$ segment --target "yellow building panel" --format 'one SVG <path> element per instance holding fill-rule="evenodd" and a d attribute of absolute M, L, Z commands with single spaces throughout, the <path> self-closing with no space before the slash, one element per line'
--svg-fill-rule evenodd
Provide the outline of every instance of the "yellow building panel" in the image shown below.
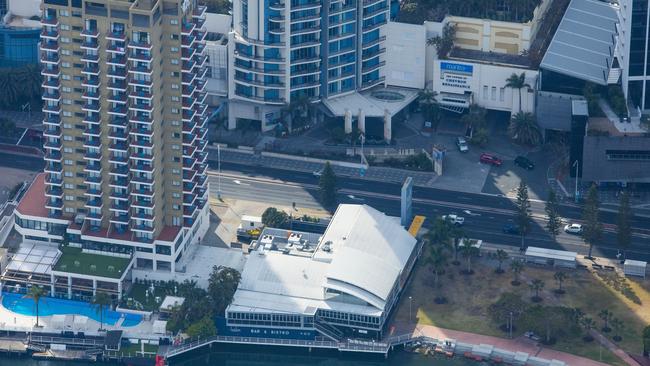
<path fill-rule="evenodd" d="M 410 226 L 408 231 L 412 236 L 416 237 L 422 226 L 426 218 L 425 217 L 420 215 L 416 215 L 413 220 Z"/>

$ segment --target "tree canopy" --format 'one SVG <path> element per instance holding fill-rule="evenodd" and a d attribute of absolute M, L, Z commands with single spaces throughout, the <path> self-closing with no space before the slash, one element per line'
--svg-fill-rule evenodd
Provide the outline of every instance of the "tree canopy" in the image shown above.
<path fill-rule="evenodd" d="M 448 14 L 452 15 L 512 22 L 518 22 L 522 23 L 531 20 L 533 16 L 533 11 L 541 2 L 541 0 L 408 0 L 403 3 L 398 17 L 399 21 L 415 24 L 422 24 L 425 20 L 436 21 L 440 21 Z"/>
<path fill-rule="evenodd" d="M 274 207 L 269 207 L 262 213 L 262 223 L 266 226 L 274 228 L 278 228 L 282 229 L 284 228 L 288 228 L 289 224 L 289 218 L 288 214 L 283 211 L 279 210 Z"/>
<path fill-rule="evenodd" d="M 330 161 L 326 162 L 320 177 L 319 186 L 321 202 L 324 206 L 328 208 L 332 208 L 336 203 L 336 176 L 329 162 Z"/>

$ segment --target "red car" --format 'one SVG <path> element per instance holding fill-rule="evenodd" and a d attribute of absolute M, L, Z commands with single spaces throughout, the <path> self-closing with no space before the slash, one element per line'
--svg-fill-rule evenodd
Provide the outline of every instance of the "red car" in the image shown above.
<path fill-rule="evenodd" d="M 481 163 L 490 164 L 496 166 L 501 166 L 502 164 L 502 160 L 495 156 L 491 154 L 486 153 L 482 153 L 480 156 L 480 161 Z"/>

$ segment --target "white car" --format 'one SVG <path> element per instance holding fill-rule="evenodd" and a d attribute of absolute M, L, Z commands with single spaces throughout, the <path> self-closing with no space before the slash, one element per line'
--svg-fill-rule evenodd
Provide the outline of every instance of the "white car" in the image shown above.
<path fill-rule="evenodd" d="M 460 152 L 468 152 L 469 150 L 469 148 L 466 140 L 462 137 L 457 137 L 456 143 Z"/>
<path fill-rule="evenodd" d="M 454 225 L 458 226 L 462 226 L 464 223 L 464 217 L 453 214 L 449 214 L 451 215 L 443 215 L 441 219 L 449 222 Z"/>
<path fill-rule="evenodd" d="M 572 223 L 574 224 L 569 224 L 565 225 L 564 230 L 566 233 L 579 235 L 582 234 L 583 230 L 583 228 L 581 224 Z"/>
<path fill-rule="evenodd" d="M 317 177 L 321 177 L 323 172 L 323 169 L 319 169 L 321 170 L 317 170 L 312 173 L 313 175 L 313 176 Z"/>

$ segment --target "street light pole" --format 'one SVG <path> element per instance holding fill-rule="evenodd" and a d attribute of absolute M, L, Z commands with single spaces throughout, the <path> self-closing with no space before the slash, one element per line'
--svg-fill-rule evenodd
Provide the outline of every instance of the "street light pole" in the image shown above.
<path fill-rule="evenodd" d="M 411 322 L 412 316 L 412 296 L 409 296 L 409 323 Z"/>
<path fill-rule="evenodd" d="M 361 135 L 360 133 L 361 151 L 361 155 L 360 160 L 361 158 L 361 164 L 365 163 L 364 162 L 364 147 L 365 137 L 363 133 Z"/>
<path fill-rule="evenodd" d="M 513 339 L 512 338 L 513 319 L 513 313 L 511 310 L 510 314 L 509 329 L 509 338 Z"/>
<path fill-rule="evenodd" d="M 220 150 L 220 146 L 218 143 L 217 147 L 218 161 L 218 199 L 221 200 L 221 165 Z"/>

